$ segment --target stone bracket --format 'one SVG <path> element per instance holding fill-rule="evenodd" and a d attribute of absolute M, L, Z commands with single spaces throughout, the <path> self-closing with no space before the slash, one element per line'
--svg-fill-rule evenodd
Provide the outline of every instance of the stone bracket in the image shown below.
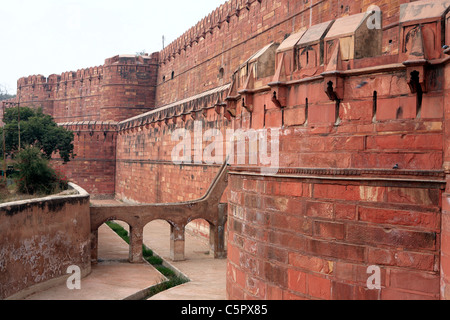
<path fill-rule="evenodd" d="M 344 97 L 344 79 L 341 77 L 336 73 L 330 75 L 325 73 L 324 75 L 323 73 L 324 79 L 324 90 L 326 94 L 331 101 L 335 101 L 342 100 Z"/>
<path fill-rule="evenodd" d="M 243 90 L 238 93 L 241 95 L 242 107 L 243 107 L 250 113 L 254 112 L 253 111 L 253 93 L 248 90 Z"/>
<path fill-rule="evenodd" d="M 272 94 L 272 101 L 277 108 L 282 109 L 286 107 L 287 105 L 287 98 L 288 90 L 284 83 L 280 82 L 273 82 L 268 84 L 271 88 Z"/>
<path fill-rule="evenodd" d="M 410 89 L 411 93 L 415 94 L 420 92 L 423 93 L 427 92 L 427 87 L 426 82 L 427 84 L 426 73 L 426 61 L 415 62 L 417 63 L 406 62 L 402 63 L 407 67 L 407 82 Z"/>

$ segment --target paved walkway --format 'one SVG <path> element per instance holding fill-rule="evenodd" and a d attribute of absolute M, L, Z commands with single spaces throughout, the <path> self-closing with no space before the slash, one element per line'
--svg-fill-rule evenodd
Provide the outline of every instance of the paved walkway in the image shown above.
<path fill-rule="evenodd" d="M 129 246 L 108 227 L 104 225 L 99 230 L 99 251 L 98 255 L 100 263 L 92 267 L 92 273 L 81 281 L 81 290 L 68 290 L 65 284 L 33 295 L 28 297 L 27 300 L 122 300 L 161 282 L 163 276 L 150 265 L 146 263 L 136 265 L 127 263 Z M 173 262 L 169 260 L 170 244 L 170 227 L 168 223 L 163 221 L 154 221 L 146 226 L 144 230 L 144 243 L 157 254 L 189 278 L 190 282 L 163 292 L 151 298 L 151 300 L 226 300 L 226 260 L 217 260 L 208 254 L 208 244 L 195 237 L 186 234 L 186 247 L 185 252 L 186 260 L 181 262 Z M 124 227 L 128 228 L 126 224 L 121 223 Z"/>
<path fill-rule="evenodd" d="M 148 247 L 152 248 L 154 252 L 172 265 L 188 277 L 191 281 L 180 286 L 170 289 L 151 298 L 151 300 L 226 300 L 226 259 L 214 259 L 212 255 L 209 255 L 209 245 L 205 242 L 200 240 L 196 237 L 186 234 L 185 239 L 185 254 L 186 260 L 181 262 L 171 262 L 169 258 L 170 250 L 170 227 L 167 222 L 159 221 L 154 221 L 144 228 L 144 242 Z"/>

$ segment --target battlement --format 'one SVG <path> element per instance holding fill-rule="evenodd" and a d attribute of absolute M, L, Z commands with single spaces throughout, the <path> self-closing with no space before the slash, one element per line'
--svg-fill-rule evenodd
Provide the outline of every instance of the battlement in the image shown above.
<path fill-rule="evenodd" d="M 30 86 L 38 84 L 43 84 L 47 83 L 47 79 L 45 76 L 41 75 L 31 75 L 27 77 L 20 78 L 17 83 L 19 88 L 27 86 Z"/>
<path fill-rule="evenodd" d="M 59 123 L 58 125 L 67 129 L 74 132 L 86 131 L 91 132 L 116 132 L 118 128 L 118 122 L 107 121 L 103 122 L 104 121 L 81 121 L 79 122 L 73 122 Z"/>
<path fill-rule="evenodd" d="M 68 81 L 73 80 L 71 81 L 79 80 L 81 81 L 85 79 L 91 79 L 95 77 L 100 77 L 103 73 L 103 66 L 95 66 L 97 67 L 92 67 L 90 68 L 77 70 L 76 72 L 65 72 L 60 75 L 61 76 L 56 76 L 56 78 L 57 82 L 64 81 Z"/>
<path fill-rule="evenodd" d="M 57 122 L 78 121 L 116 121 L 125 119 L 153 109 L 155 105 L 155 89 L 159 52 L 151 55 L 119 55 L 106 59 L 104 65 L 64 72 L 60 74 L 53 74 L 48 77 L 41 75 L 34 75 L 18 79 L 18 98 L 22 106 L 30 106 L 36 108 L 42 108 L 44 112 L 53 116 Z"/>
<path fill-rule="evenodd" d="M 157 64 L 158 62 L 159 53 L 154 53 L 150 55 L 146 54 L 138 56 L 134 55 L 126 54 L 117 55 L 108 59 L 106 59 L 105 64 L 106 65 L 148 65 Z"/>
<path fill-rule="evenodd" d="M 161 51 L 161 64 L 174 58 L 188 47 L 192 47 L 193 43 L 198 43 L 202 38 L 204 39 L 208 34 L 212 34 L 216 28 L 221 29 L 223 24 L 229 24 L 232 20 L 233 17 L 239 17 L 242 10 L 250 10 L 250 7 L 254 4 L 261 4 L 263 0 L 229 0 L 229 1 L 220 6 L 206 16 L 194 26 L 191 28 Z"/>
<path fill-rule="evenodd" d="M 60 74 L 53 74 L 47 77 L 40 75 L 36 75 L 25 77 L 20 78 L 17 83 L 17 88 L 21 89 L 28 86 L 39 85 L 47 85 L 56 84 L 60 82 L 71 81 L 80 81 L 87 79 L 91 79 L 95 77 L 101 76 L 103 72 L 103 66 L 97 66 L 84 69 L 80 69 L 76 71 L 70 71 L 64 72 Z"/>
<path fill-rule="evenodd" d="M 141 56 L 122 54 L 106 59 L 104 65 L 80 69 L 76 71 L 67 71 L 60 74 L 53 74 L 47 77 L 43 75 L 32 75 L 20 78 L 17 82 L 17 86 L 20 90 L 29 87 L 35 87 L 39 85 L 43 86 L 76 81 L 80 81 L 97 79 L 101 80 L 103 76 L 105 67 L 112 66 L 125 65 L 146 66 L 157 65 L 159 53 L 154 53 L 150 55 L 146 54 Z M 51 90 L 51 87 L 47 88 Z"/>
<path fill-rule="evenodd" d="M 283 15 L 289 14 L 295 16 L 307 12 L 319 16 L 313 20 L 309 21 L 309 26 L 319 23 L 318 19 L 323 19 L 327 14 L 331 18 L 365 12 L 372 4 L 367 1 L 342 1 L 341 7 L 334 10 L 330 7 L 330 1 L 319 0 L 314 2 L 302 1 L 280 6 L 280 2 L 274 2 L 266 0 L 229 0 L 217 8 L 175 40 L 160 52 L 160 63 L 164 64 L 174 59 L 184 51 L 208 37 L 214 38 L 214 33 L 223 29 L 227 29 L 239 24 L 244 16 L 266 14 L 261 16 L 264 24 L 272 20 L 276 14 Z M 385 5 L 381 5 L 382 10 L 388 9 L 388 14 L 385 18 L 388 23 L 395 22 L 398 17 L 398 10 L 394 10 Z M 258 30 L 263 31 L 268 30 L 269 26 L 258 25 Z M 263 10 L 271 5 L 274 12 Z M 398 6 L 398 4 L 392 4 L 391 6 Z"/>

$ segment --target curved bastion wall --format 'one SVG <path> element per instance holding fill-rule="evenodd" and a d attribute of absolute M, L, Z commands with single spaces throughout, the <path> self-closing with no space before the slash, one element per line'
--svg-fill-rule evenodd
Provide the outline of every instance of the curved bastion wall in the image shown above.
<path fill-rule="evenodd" d="M 118 123 L 111 121 L 83 121 L 79 122 L 70 122 L 60 123 L 59 125 L 74 133 L 74 150 L 75 158 L 66 164 L 56 153 L 52 159 L 52 165 L 57 168 L 66 175 L 69 180 L 73 181 L 90 193 L 92 198 L 100 199 L 114 197 L 115 191 L 116 155 L 117 135 Z"/>
<path fill-rule="evenodd" d="M 28 295 L 56 284 L 65 282 L 69 276 L 67 269 L 72 266 L 77 266 L 81 272 L 81 278 L 91 273 L 90 236 L 90 197 L 88 193 L 74 184 L 70 184 L 70 194 L 8 203 L 0 205 L 0 299 L 20 299 Z"/>
<path fill-rule="evenodd" d="M 153 109 L 155 104 L 156 83 L 158 52 L 150 56 L 119 55 L 106 59 L 104 65 L 73 71 L 65 72 L 59 75 L 53 74 L 47 77 L 40 75 L 36 75 L 20 78 L 17 83 L 18 93 L 14 102 L 18 103 L 22 106 L 26 106 L 43 109 L 44 113 L 52 115 L 57 123 L 92 121 L 120 121 Z"/>
<path fill-rule="evenodd" d="M 158 152 L 156 158 L 184 173 L 195 166 L 195 149 L 205 150 L 208 143 L 195 138 L 196 126 L 220 131 L 219 143 L 229 130 L 279 131 L 277 141 L 279 156 L 275 174 L 263 173 L 264 163 L 238 165 L 235 160 L 230 168 L 231 175 L 227 200 L 229 204 L 227 294 L 230 299 L 437 299 L 447 297 L 446 244 L 441 244 L 449 227 L 441 223 L 441 208 L 446 198 L 445 98 L 447 87 L 446 75 L 449 60 L 441 47 L 448 29 L 447 16 L 450 3 L 446 1 L 418 1 L 394 8 L 388 29 L 368 29 L 368 22 L 378 13 L 362 12 L 299 29 L 288 36 L 280 36 L 259 44 L 254 50 L 240 56 L 241 61 L 231 73 L 231 78 L 224 95 L 207 99 L 223 89 L 222 85 L 206 91 L 185 93 L 192 98 L 180 96 L 185 90 L 161 90 L 161 94 L 175 93 L 175 101 L 148 113 L 119 123 L 123 149 L 145 162 L 147 152 Z M 176 143 L 169 138 L 180 128 L 190 133 L 187 146 L 192 148 L 192 158 L 177 167 L 169 160 Z M 179 196 L 193 184 L 180 173 L 165 169 L 160 179 Z M 182 50 L 167 58 L 166 65 L 173 63 L 182 68 L 187 60 Z M 379 288 L 368 288 L 369 273 L 374 267 L 379 273 Z M 127 176 L 145 180 L 146 169 Z M 209 66 L 212 60 L 182 74 L 192 76 L 194 69 Z M 385 42 L 393 44 L 390 54 L 383 49 Z M 178 80 L 180 86 L 192 84 L 187 80 Z M 385 38 L 397 33 L 395 40 Z M 210 79 L 205 71 L 205 83 Z M 174 80 L 172 88 L 179 88 Z M 134 189 L 130 194 L 141 194 Z"/>

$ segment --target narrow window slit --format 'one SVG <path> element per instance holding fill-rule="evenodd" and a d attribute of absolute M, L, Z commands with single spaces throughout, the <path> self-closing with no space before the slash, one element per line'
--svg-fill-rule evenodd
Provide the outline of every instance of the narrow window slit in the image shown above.
<path fill-rule="evenodd" d="M 374 91 L 373 96 L 373 116 L 372 121 L 375 122 L 376 122 L 377 112 L 377 99 L 378 99 L 377 95 L 377 91 Z"/>

